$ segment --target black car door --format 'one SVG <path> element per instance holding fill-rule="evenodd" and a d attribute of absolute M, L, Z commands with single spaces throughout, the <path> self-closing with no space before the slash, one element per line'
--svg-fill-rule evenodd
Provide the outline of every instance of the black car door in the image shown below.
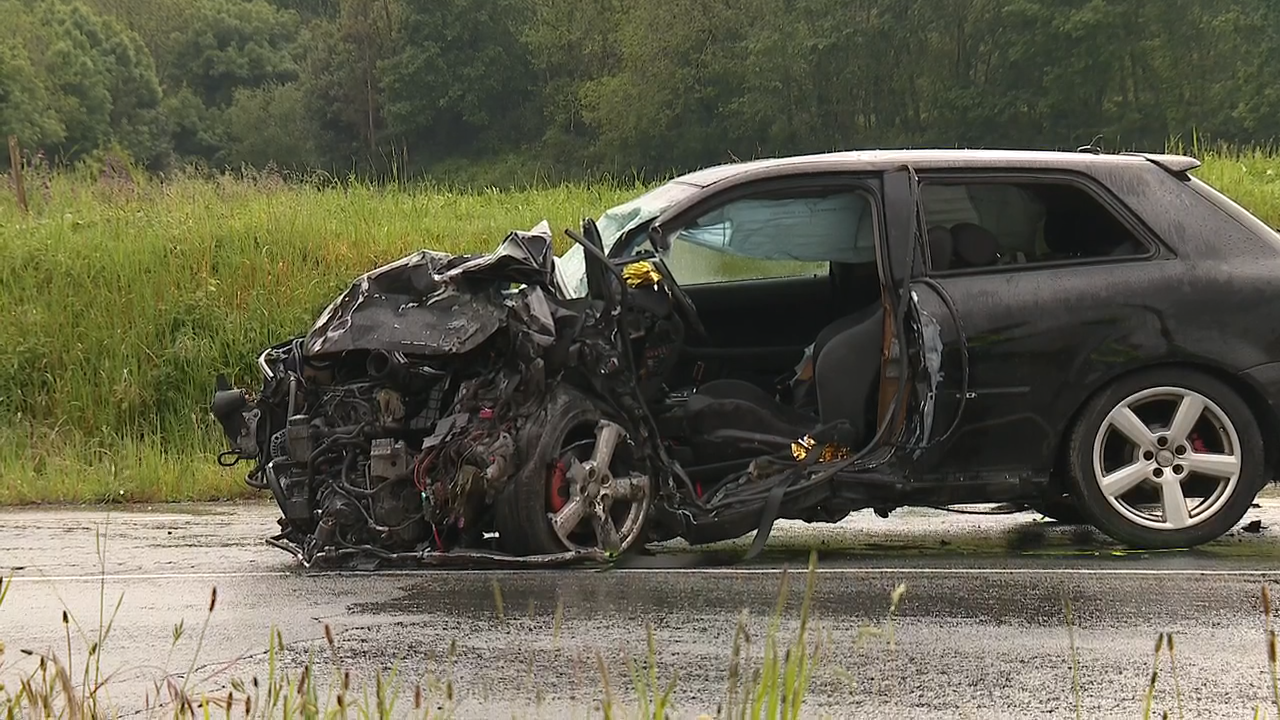
<path fill-rule="evenodd" d="M 930 277 L 912 285 L 921 313 L 936 322 L 945 348 L 933 435 L 951 433 L 917 460 L 915 468 L 919 475 L 999 474 L 1045 476 L 1052 470 L 1071 416 L 1097 379 L 1141 349 L 1132 347 L 1132 328 L 1158 322 L 1136 303 L 1116 302 L 1115 287 L 1137 288 L 1162 271 L 1160 260 L 1167 252 L 1141 222 L 1102 187 L 1083 178 L 950 173 L 922 177 L 926 221 L 931 230 L 948 229 L 951 257 L 933 259 Z M 976 257 L 982 243 L 970 243 L 975 237 L 995 242 L 994 256 Z"/>
<path fill-rule="evenodd" d="M 895 437 L 909 419 L 928 427 L 934 408 L 932 402 L 911 402 L 909 390 L 922 368 L 912 366 L 910 359 L 920 348 L 907 347 L 913 335 L 906 331 L 910 323 L 918 322 L 919 312 L 915 293 L 910 290 L 914 279 L 925 274 L 925 259 L 919 209 L 919 181 L 913 169 L 905 166 L 884 173 L 885 231 L 881 242 L 877 244 L 885 317 L 882 339 L 882 363 L 879 387 L 878 417 L 882 425 L 891 413 L 891 424 L 886 426 L 886 438 Z M 924 352 L 916 353 L 917 362 L 924 358 Z M 924 414 L 913 418 L 909 413 Z"/>

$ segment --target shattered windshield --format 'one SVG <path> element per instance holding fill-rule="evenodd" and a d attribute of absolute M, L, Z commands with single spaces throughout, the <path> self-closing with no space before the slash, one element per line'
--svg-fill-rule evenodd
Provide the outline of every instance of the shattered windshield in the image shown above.
<path fill-rule="evenodd" d="M 610 252 L 619 239 L 632 230 L 655 219 L 678 202 L 700 188 L 678 181 L 671 181 L 627 202 L 606 211 L 597 221 L 605 252 Z M 583 249 L 576 244 L 556 260 L 556 275 L 567 297 L 582 297 L 586 295 L 587 287 Z"/>

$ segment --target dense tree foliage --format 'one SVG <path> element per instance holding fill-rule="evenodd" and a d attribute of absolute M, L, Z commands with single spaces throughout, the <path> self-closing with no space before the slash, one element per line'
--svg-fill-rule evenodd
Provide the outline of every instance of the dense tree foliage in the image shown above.
<path fill-rule="evenodd" d="M 936 145 L 1072 147 L 1101 135 L 1109 146 L 1156 146 L 1191 133 L 1231 142 L 1264 143 L 1280 136 L 1280 2 L 1266 0 L 0 0 L 0 12 L 16 30 L 0 40 L 0 129 L 69 162 L 110 145 L 156 167 L 176 160 L 390 172 L 464 163 L 634 168 L 657 172 L 737 157 L 867 146 Z"/>

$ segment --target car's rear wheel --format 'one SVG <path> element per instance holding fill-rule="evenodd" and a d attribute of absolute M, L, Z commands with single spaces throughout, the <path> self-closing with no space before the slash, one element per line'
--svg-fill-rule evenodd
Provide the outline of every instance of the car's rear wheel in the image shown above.
<path fill-rule="evenodd" d="M 564 386 L 556 389 L 531 426 L 540 433 L 531 443 L 522 468 L 497 499 L 497 527 L 502 547 L 515 555 L 553 554 L 568 551 L 595 550 L 618 554 L 630 549 L 643 536 L 651 500 L 651 478 L 635 470 L 634 453 L 621 426 L 607 418 L 584 395 Z"/>
<path fill-rule="evenodd" d="M 1211 377 L 1187 369 L 1169 368 L 1128 375 L 1105 389 L 1088 403 L 1072 433 L 1068 457 L 1072 495 L 1087 520 L 1111 537 L 1130 546 L 1144 548 L 1192 547 L 1219 537 L 1241 520 L 1261 485 L 1264 469 L 1263 439 L 1257 423 L 1246 403 L 1231 388 Z"/>

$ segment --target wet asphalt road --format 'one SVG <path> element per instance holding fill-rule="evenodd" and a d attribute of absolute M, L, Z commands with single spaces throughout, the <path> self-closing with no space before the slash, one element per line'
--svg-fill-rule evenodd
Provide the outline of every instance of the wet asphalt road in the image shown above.
<path fill-rule="evenodd" d="M 32 664 L 17 649 L 67 654 L 61 615 L 65 607 L 87 634 L 96 634 L 101 608 L 121 604 L 102 656 L 111 700 L 130 710 L 145 703 L 155 677 L 188 669 L 214 586 L 218 596 L 191 682 L 223 695 L 231 678 L 266 677 L 268 636 L 274 626 L 284 641 L 283 664 L 296 669 L 312 653 L 332 669 L 323 623 L 335 631 L 337 661 L 358 679 L 400 663 L 403 677 L 426 677 L 430 702 L 444 701 L 429 679 L 452 681 L 455 717 L 583 717 L 592 714 L 603 694 L 596 653 L 605 660 L 614 690 L 627 698 L 625 656 L 644 658 L 648 623 L 654 630 L 661 683 L 678 674 L 675 696 L 679 717 L 714 711 L 724 693 L 731 641 L 743 610 L 758 658 L 768 615 L 777 600 L 782 565 L 802 570 L 810 546 L 823 553 L 815 594 L 815 613 L 825 653 L 805 707 L 804 717 L 1075 717 L 1075 703 L 1062 597 L 1070 597 L 1075 611 L 1083 717 L 1139 717 L 1158 632 L 1174 632 L 1181 703 L 1186 717 L 1248 718 L 1270 695 L 1259 590 L 1280 577 L 1280 500 L 1264 500 L 1227 539 L 1193 552 L 1118 554 L 1091 531 L 1048 524 L 1031 513 L 985 518 L 911 509 L 883 520 L 863 511 L 835 527 L 780 523 L 763 558 L 746 566 L 678 570 L 366 573 L 306 574 L 295 569 L 289 556 L 261 542 L 276 527 L 270 505 L 175 506 L 121 510 L 13 510 L 0 512 L 0 571 L 16 578 L 0 611 L 0 641 L 7 647 L 0 683 Z M 893 638 L 860 635 L 860 628 L 884 625 L 891 590 L 900 582 L 908 586 L 893 626 Z M 1176 715 L 1175 684 L 1166 660 L 1157 687 L 1156 707 Z M 782 636 L 794 634 L 800 577 L 795 577 Z M 174 625 L 181 621 L 186 631 L 169 658 Z M 73 665 L 82 666 L 86 644 L 72 643 Z M 658 550 L 662 559 L 683 551 L 679 545 Z M 1257 533 L 1242 529 L 1255 519 L 1265 526 Z M 105 565 L 96 550 L 105 531 Z"/>

